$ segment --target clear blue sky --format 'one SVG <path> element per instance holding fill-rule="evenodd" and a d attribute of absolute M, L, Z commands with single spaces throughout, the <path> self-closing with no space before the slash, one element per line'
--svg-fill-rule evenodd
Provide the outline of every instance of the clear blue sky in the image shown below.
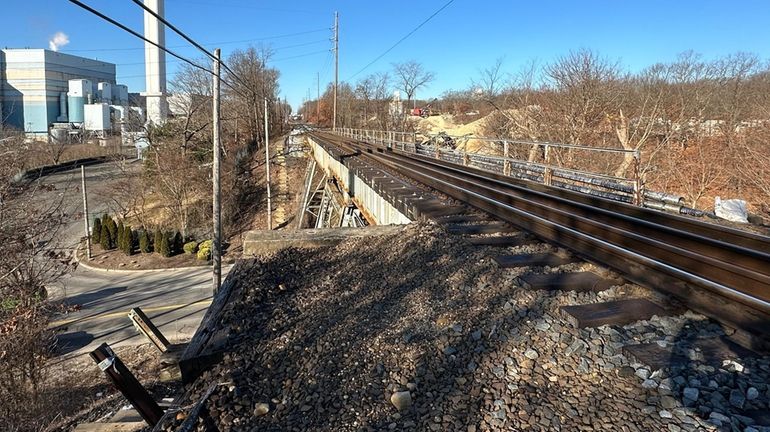
<path fill-rule="evenodd" d="M 491 65 L 497 57 L 505 57 L 505 70 L 513 72 L 533 58 L 543 63 L 577 48 L 590 48 L 610 58 L 619 59 L 628 68 L 635 71 L 655 62 L 672 60 L 679 53 L 691 49 L 709 58 L 740 51 L 752 52 L 770 59 L 770 0 L 736 1 L 654 1 L 569 1 L 457 0 L 385 57 L 357 77 L 390 69 L 391 63 L 415 58 L 436 74 L 436 81 L 418 97 L 436 96 L 448 88 L 465 88 L 480 68 Z M 340 12 L 340 80 L 346 80 L 443 5 L 447 0 L 402 1 L 324 0 L 275 1 L 221 0 L 166 0 L 166 18 L 208 47 L 219 45 L 225 54 L 250 43 L 244 41 L 323 29 L 312 33 L 262 40 L 275 48 L 273 65 L 281 71 L 282 93 L 295 108 L 310 91 L 315 94 L 316 71 L 321 73 L 321 87 L 333 79 L 333 64 L 329 49 L 334 10 Z M 70 41 L 61 51 L 117 63 L 119 82 L 128 84 L 132 92 L 144 90 L 142 42 L 64 0 L 5 0 L 2 5 L 3 24 L 0 28 L 0 47 L 47 47 L 49 38 L 58 30 L 68 34 Z M 89 4 L 141 32 L 143 16 L 138 6 L 127 0 L 84 0 Z M 185 43 L 167 30 L 167 46 L 176 47 Z M 197 56 L 194 47 L 175 48 L 183 55 Z M 178 64 L 169 58 L 169 80 Z"/>

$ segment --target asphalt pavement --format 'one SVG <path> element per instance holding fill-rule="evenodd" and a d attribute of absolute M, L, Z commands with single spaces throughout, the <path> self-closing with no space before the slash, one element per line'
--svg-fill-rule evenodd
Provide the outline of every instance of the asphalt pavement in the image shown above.
<path fill-rule="evenodd" d="M 60 355 L 82 354 L 91 350 L 103 342 L 115 346 L 145 343 L 145 339 L 134 328 L 127 315 L 131 308 L 140 307 L 171 342 L 189 339 L 197 328 L 211 300 L 212 286 L 211 267 L 185 269 L 121 271 L 117 272 L 91 269 L 79 265 L 73 272 L 48 287 L 50 299 L 80 309 L 55 317 L 52 324 L 57 330 L 58 351 Z M 75 256 L 74 251 L 84 234 L 83 207 L 79 168 L 42 177 L 36 181 L 42 188 L 37 188 L 36 199 L 42 206 L 60 202 L 64 225 L 50 246 Z M 142 169 L 139 161 L 109 162 L 86 167 L 86 174 L 90 218 L 112 210 L 116 204 L 114 191 L 125 176 Z"/>

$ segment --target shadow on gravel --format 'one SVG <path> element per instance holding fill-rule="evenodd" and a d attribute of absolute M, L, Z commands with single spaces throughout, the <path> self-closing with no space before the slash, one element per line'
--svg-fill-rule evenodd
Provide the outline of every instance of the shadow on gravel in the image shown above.
<path fill-rule="evenodd" d="M 662 380 L 659 388 L 661 396 L 661 405 L 675 416 L 686 420 L 685 415 L 696 416 L 712 424 L 721 431 L 744 430 L 751 431 L 750 427 L 770 427 L 770 413 L 768 409 L 767 376 L 768 370 L 763 370 L 757 367 L 758 354 L 736 344 L 725 337 L 716 337 L 705 339 L 699 339 L 697 329 L 700 323 L 686 319 L 672 344 L 666 365 L 668 377 Z"/>
<path fill-rule="evenodd" d="M 235 390 L 217 390 L 208 409 L 222 427 L 268 430 L 375 430 L 395 427 L 416 430 L 455 430 L 482 423 L 504 427 L 508 414 L 502 405 L 511 405 L 509 385 L 505 378 L 535 367 L 534 357 L 515 360 L 504 353 L 503 346 L 510 351 L 512 335 L 526 342 L 530 329 L 518 329 L 519 323 L 539 320 L 545 306 L 541 298 L 504 307 L 510 298 L 510 282 L 501 280 L 495 264 L 481 252 L 455 238 L 431 233 L 406 240 L 392 236 L 311 251 L 291 249 L 262 260 L 254 260 L 250 272 L 238 283 L 239 289 L 222 321 L 229 335 L 223 362 L 194 382 L 190 400 L 196 401 L 211 383 L 232 380 Z M 389 400 L 396 391 L 411 391 L 413 404 L 399 413 Z M 257 417 L 233 407 L 248 407 L 258 403 L 270 404 L 270 416 Z M 559 388 L 537 379 L 526 385 L 543 397 Z M 537 399 L 521 405 L 523 412 L 535 410 Z"/>

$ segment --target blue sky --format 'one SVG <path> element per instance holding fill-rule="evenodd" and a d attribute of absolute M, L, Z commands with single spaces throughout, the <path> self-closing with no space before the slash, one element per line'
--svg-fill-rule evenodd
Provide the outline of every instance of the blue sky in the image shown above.
<path fill-rule="evenodd" d="M 770 1 L 672 1 L 650 0 L 636 2 L 600 0 L 573 1 L 457 0 L 395 49 L 355 78 L 390 69 L 393 62 L 415 59 L 436 74 L 436 81 L 418 96 L 428 98 L 451 88 L 465 88 L 478 70 L 493 63 L 497 57 L 505 57 L 504 70 L 514 72 L 532 59 L 545 63 L 574 49 L 589 47 L 635 71 L 655 62 L 673 60 L 678 53 L 691 49 L 709 58 L 741 51 L 753 52 L 765 59 L 770 58 Z M 263 1 L 233 0 L 166 0 L 166 18 L 208 47 L 217 42 L 224 54 L 252 43 L 266 43 L 275 48 L 273 66 L 280 68 L 282 93 L 295 108 L 309 92 L 315 95 L 316 73 L 321 72 L 321 88 L 333 79 L 333 63 L 329 49 L 334 10 L 340 12 L 340 79 L 345 81 L 438 9 L 447 0 L 400 1 L 329 0 Z M 144 90 L 142 42 L 64 0 L 4 0 L 2 7 L 3 24 L 0 28 L 0 46 L 44 48 L 55 31 L 68 34 L 70 42 L 61 51 L 117 63 L 119 82 L 128 84 L 132 92 Z M 128 0 L 84 0 L 88 4 L 141 32 L 142 16 L 139 7 Z M 185 56 L 198 57 L 195 50 L 167 30 L 167 44 Z M 169 57 L 169 80 L 179 64 Z"/>

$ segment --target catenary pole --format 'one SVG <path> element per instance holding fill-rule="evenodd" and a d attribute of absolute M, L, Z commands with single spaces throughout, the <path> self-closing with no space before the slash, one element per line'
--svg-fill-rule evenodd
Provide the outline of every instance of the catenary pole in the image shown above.
<path fill-rule="evenodd" d="M 266 169 L 266 180 L 267 202 L 267 229 L 272 231 L 271 199 L 270 172 L 269 131 L 269 121 L 268 100 L 266 97 L 264 100 L 265 145 Z"/>
<path fill-rule="evenodd" d="M 212 205 L 213 209 L 213 239 L 212 250 L 213 272 L 213 291 L 216 295 L 221 285 L 221 202 L 220 165 L 221 144 L 220 127 L 220 76 L 221 72 L 220 65 L 220 48 L 214 50 L 213 102 L 213 161 L 212 165 L 213 193 Z"/>

